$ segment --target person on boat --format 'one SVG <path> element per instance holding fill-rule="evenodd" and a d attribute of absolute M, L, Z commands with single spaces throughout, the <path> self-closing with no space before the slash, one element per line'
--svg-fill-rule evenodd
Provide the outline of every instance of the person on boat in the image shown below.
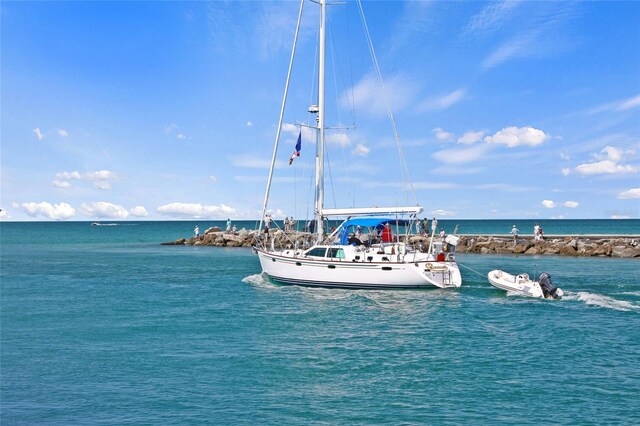
<path fill-rule="evenodd" d="M 381 238 L 383 243 L 389 243 L 393 242 L 393 234 L 389 223 L 386 223 L 381 233 Z"/>
<path fill-rule="evenodd" d="M 426 217 L 423 220 L 423 226 L 422 224 L 424 234 L 427 236 L 429 235 L 428 220 Z"/>
<path fill-rule="evenodd" d="M 514 245 L 517 244 L 517 239 L 519 231 L 515 224 L 514 224 L 510 232 L 513 236 L 514 240 Z"/>
<path fill-rule="evenodd" d="M 363 242 L 355 235 L 357 234 L 352 234 L 349 238 L 348 240 L 348 244 L 351 245 L 360 246 L 358 245 L 363 245 Z"/>
<path fill-rule="evenodd" d="M 362 233 L 362 228 L 361 226 L 357 226 L 356 231 L 354 237 L 360 240 Z"/>
<path fill-rule="evenodd" d="M 312 235 L 313 234 L 315 230 L 315 220 L 310 220 L 309 223 L 309 227 L 308 225 L 309 231 Z"/>
<path fill-rule="evenodd" d="M 446 234 L 444 229 L 441 229 L 440 234 L 441 241 L 444 243 L 445 242 Z"/>
<path fill-rule="evenodd" d="M 200 235 L 200 232 L 199 227 L 197 224 L 194 230 L 194 234 L 197 239 Z"/>
<path fill-rule="evenodd" d="M 271 220 L 271 215 L 267 214 L 265 217 L 265 222 L 264 233 L 267 234 L 269 233 L 270 226 Z"/>

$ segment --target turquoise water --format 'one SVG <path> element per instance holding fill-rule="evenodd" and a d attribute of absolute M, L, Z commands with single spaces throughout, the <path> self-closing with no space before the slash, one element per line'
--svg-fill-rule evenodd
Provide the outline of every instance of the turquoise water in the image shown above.
<path fill-rule="evenodd" d="M 0 421 L 4 424 L 173 424 L 196 423 L 233 424 L 432 424 L 612 424 L 639 424 L 640 384 L 640 261 L 619 259 L 459 255 L 464 284 L 459 290 L 391 291 L 349 291 L 276 286 L 260 277 L 258 259 L 247 249 L 161 246 L 157 243 L 190 235 L 196 222 L 142 222 L 95 228 L 86 223 L 0 223 Z M 509 296 L 489 286 L 483 274 L 494 268 L 530 273 L 548 271 L 567 295 L 563 301 L 545 301 Z"/>

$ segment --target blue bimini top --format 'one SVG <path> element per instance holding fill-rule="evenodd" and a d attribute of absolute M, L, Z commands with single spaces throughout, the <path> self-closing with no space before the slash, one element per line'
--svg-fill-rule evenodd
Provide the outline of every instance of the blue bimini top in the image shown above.
<path fill-rule="evenodd" d="M 347 220 L 341 224 L 337 231 L 340 238 L 340 245 L 348 245 L 348 236 L 351 228 L 366 227 L 374 228 L 379 231 L 388 223 L 406 226 L 410 225 L 410 221 L 406 219 L 386 218 L 364 217 L 360 217 Z"/>

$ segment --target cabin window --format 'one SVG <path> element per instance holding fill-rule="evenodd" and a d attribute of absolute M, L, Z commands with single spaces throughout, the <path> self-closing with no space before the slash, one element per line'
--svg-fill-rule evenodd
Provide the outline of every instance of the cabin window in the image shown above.
<path fill-rule="evenodd" d="M 326 252 L 326 248 L 324 247 L 317 247 L 310 250 L 306 253 L 308 257 L 309 256 L 320 257 L 325 257 Z"/>
<path fill-rule="evenodd" d="M 333 258 L 344 259 L 345 257 L 344 250 L 341 248 L 330 248 L 328 253 L 328 257 Z"/>

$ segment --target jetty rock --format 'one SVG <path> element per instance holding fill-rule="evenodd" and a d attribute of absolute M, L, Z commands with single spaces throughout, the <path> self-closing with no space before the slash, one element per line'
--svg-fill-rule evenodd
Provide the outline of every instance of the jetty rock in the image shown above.
<path fill-rule="evenodd" d="M 492 254 L 537 255 L 548 255 L 582 257 L 589 257 L 640 258 L 640 236 L 549 236 L 540 241 L 535 241 L 533 237 L 521 237 L 515 245 L 512 236 L 461 235 L 456 250 L 461 253 Z M 252 247 L 256 242 L 257 231 L 244 229 L 234 232 L 226 232 L 216 227 L 207 229 L 206 233 L 198 237 L 182 238 L 173 241 L 161 243 L 163 245 L 181 245 L 227 247 Z M 314 236 L 307 232 L 296 232 L 286 233 L 280 229 L 269 232 L 269 239 L 273 241 L 275 247 L 289 248 L 300 247 L 308 247 L 312 244 Z M 430 237 L 413 235 L 409 237 L 409 242 L 420 251 L 425 251 L 429 248 Z"/>
<path fill-rule="evenodd" d="M 521 255 L 552 255 L 582 257 L 593 257 L 591 256 L 626 258 L 640 258 L 640 236 L 564 236 L 546 237 L 542 240 L 536 241 L 532 238 L 519 238 L 515 245 L 512 237 L 506 236 L 463 236 L 457 247 L 458 252 L 486 254 L 504 254 L 511 253 Z"/>

